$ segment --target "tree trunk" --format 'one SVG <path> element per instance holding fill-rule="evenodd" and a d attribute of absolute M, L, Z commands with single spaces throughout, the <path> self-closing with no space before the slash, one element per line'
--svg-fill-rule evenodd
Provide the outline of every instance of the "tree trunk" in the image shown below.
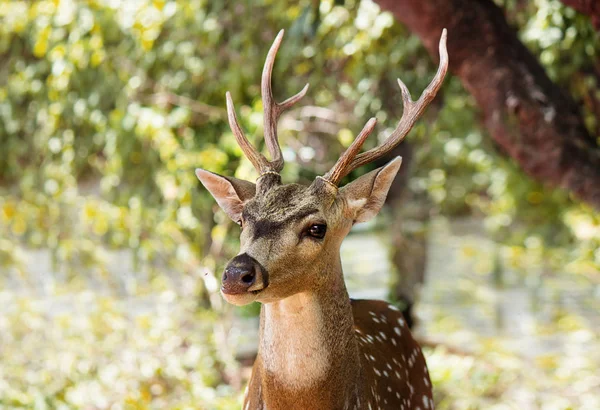
<path fill-rule="evenodd" d="M 552 186 L 560 186 L 570 191 L 582 200 L 600 209 L 600 149 L 585 127 L 578 107 L 573 100 L 550 80 L 537 60 L 518 39 L 515 32 L 508 24 L 501 9 L 490 0 L 375 0 L 383 9 L 392 12 L 396 18 L 419 36 L 432 56 L 438 59 L 438 42 L 443 28 L 448 28 L 448 49 L 451 71 L 460 78 L 466 89 L 475 97 L 484 116 L 485 125 L 496 142 L 519 163 L 523 170 L 535 179 Z"/>
<path fill-rule="evenodd" d="M 382 166 L 397 156 L 402 156 L 402 166 L 398 174 L 391 186 L 386 199 L 386 204 L 390 210 L 390 227 L 391 251 L 390 258 L 395 270 L 394 278 L 390 296 L 399 306 L 408 326 L 412 329 L 415 322 L 412 308 L 417 300 L 420 287 L 424 284 L 427 254 L 427 227 L 429 220 L 430 205 L 424 195 L 416 195 L 407 188 L 414 157 L 413 145 L 406 141 L 396 147 L 389 153 L 375 162 L 374 166 Z"/>

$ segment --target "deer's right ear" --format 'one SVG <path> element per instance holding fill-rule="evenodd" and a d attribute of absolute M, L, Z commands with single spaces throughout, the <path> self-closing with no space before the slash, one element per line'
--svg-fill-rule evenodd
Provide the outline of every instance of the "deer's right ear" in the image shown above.
<path fill-rule="evenodd" d="M 196 169 L 195 173 L 198 178 L 205 187 L 212 195 L 215 199 L 220 207 L 224 210 L 231 219 L 237 223 L 240 221 L 243 208 L 246 202 L 255 197 L 256 188 L 255 184 L 251 182 L 231 177 L 226 177 L 201 169 Z"/>

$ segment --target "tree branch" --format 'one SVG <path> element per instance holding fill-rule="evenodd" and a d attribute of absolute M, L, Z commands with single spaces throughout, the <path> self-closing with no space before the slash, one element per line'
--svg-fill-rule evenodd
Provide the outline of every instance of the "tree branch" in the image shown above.
<path fill-rule="evenodd" d="M 560 186 L 570 191 L 582 200 L 600 209 L 600 149 L 585 127 L 578 107 L 571 98 L 550 80 L 537 60 L 518 39 L 514 31 L 505 20 L 503 11 L 490 0 L 375 0 L 383 9 L 392 12 L 396 18 L 421 38 L 429 53 L 437 59 L 437 44 L 443 28 L 448 28 L 448 49 L 451 71 L 460 78 L 466 89 L 473 95 L 484 115 L 484 122 L 494 140 L 532 177 L 551 186 Z"/>
<path fill-rule="evenodd" d="M 195 113 L 209 117 L 226 118 L 227 114 L 225 109 L 219 107 L 215 107 L 198 101 L 193 100 L 187 97 L 168 92 L 158 92 L 147 97 L 155 104 L 167 104 L 174 105 L 186 108 Z"/>

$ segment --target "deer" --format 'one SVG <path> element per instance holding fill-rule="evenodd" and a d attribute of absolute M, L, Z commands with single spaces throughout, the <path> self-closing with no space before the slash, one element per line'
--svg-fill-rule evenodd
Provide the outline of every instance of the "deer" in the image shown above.
<path fill-rule="evenodd" d="M 372 117 L 327 174 L 316 177 L 309 186 L 293 183 L 282 184 L 281 174 L 284 162 L 277 134 L 278 117 L 307 94 L 308 84 L 298 93 L 282 102 L 275 102 L 272 90 L 272 68 L 285 31 L 279 32 L 267 55 L 261 78 L 261 91 L 264 114 L 264 140 L 270 155 L 270 161 L 248 141 L 238 121 L 230 92 L 225 93 L 229 125 L 238 144 L 259 175 L 255 183 L 229 176 L 222 176 L 203 169 L 196 169 L 196 176 L 226 214 L 241 227 L 240 252 L 227 263 L 222 274 L 220 292 L 227 302 L 239 307 L 256 301 L 261 303 L 258 350 L 244 397 L 243 409 L 370 409 L 434 409 L 432 386 L 424 356 L 397 307 L 384 301 L 351 299 L 345 286 L 339 247 L 353 225 L 373 218 L 381 209 L 391 184 L 402 164 L 399 157 L 341 187 L 339 182 L 353 170 L 386 155 L 402 141 L 436 95 L 442 84 L 448 68 L 446 44 L 447 33 L 444 28 L 439 43 L 440 63 L 434 78 L 417 101 L 413 101 L 406 85 L 398 78 L 403 102 L 403 113 L 397 126 L 381 145 L 361 153 L 363 143 L 376 126 L 376 120 Z"/>

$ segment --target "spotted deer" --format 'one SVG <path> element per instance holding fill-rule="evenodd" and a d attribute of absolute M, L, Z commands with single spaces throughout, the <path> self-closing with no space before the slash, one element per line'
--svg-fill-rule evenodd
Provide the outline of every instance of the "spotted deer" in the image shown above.
<path fill-rule="evenodd" d="M 241 306 L 256 301 L 261 303 L 258 353 L 244 399 L 243 409 L 430 409 L 434 407 L 431 384 L 424 356 L 411 334 L 402 315 L 396 307 L 383 301 L 350 299 L 344 282 L 340 254 L 340 245 L 354 224 L 369 220 L 378 213 L 401 164 L 400 156 L 340 188 L 339 182 L 354 169 L 382 157 L 401 142 L 439 90 L 447 71 L 446 30 L 442 32 L 439 46 L 440 64 L 435 77 L 417 101 L 413 101 L 406 86 L 398 79 L 405 110 L 397 127 L 379 147 L 360 153 L 360 147 L 375 127 L 376 119 L 371 119 L 329 172 L 317 177 L 309 187 L 293 183 L 283 184 L 280 175 L 284 162 L 277 136 L 277 120 L 282 113 L 300 100 L 307 93 L 308 83 L 299 93 L 280 103 L 274 101 L 271 85 L 272 67 L 283 37 L 283 29 L 276 38 L 267 56 L 262 75 L 261 88 L 264 111 L 264 139 L 272 160 L 262 155 L 247 139 L 239 124 L 230 93 L 226 93 L 228 120 L 238 144 L 259 173 L 256 183 L 197 169 L 196 175 L 227 215 L 241 226 L 240 251 L 224 268 L 221 293 L 228 302 Z"/>

